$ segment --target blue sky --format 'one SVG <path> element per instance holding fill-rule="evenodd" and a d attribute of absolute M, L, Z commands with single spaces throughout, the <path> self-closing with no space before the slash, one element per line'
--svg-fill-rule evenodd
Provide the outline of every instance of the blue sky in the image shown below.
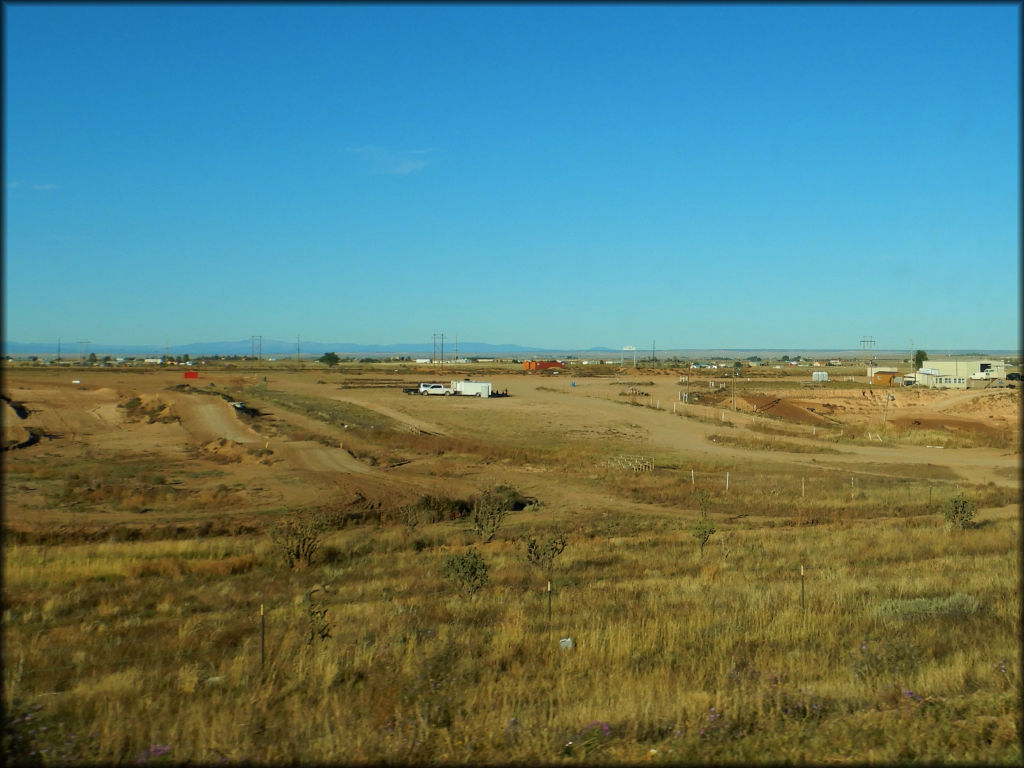
<path fill-rule="evenodd" d="M 4 338 L 24 342 L 86 339 L 107 343 L 170 345 L 262 337 L 362 343 L 429 342 L 434 332 L 461 339 L 567 349 L 632 345 L 663 348 L 855 348 L 869 334 L 879 347 L 1019 349 L 1020 193 L 1020 6 L 1013 4 L 975 5 L 330 5 L 12 5 L 4 9 Z"/>

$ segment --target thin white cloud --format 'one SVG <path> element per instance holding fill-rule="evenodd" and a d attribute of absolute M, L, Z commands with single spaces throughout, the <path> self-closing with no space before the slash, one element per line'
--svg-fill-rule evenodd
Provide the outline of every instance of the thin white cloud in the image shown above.
<path fill-rule="evenodd" d="M 35 191 L 51 191 L 59 188 L 59 186 L 55 184 L 23 184 L 21 181 L 15 180 L 6 184 L 7 190 L 12 190 L 25 188 Z"/>
<path fill-rule="evenodd" d="M 392 175 L 402 175 L 416 173 L 426 168 L 429 164 L 429 160 L 425 159 L 414 159 L 410 158 L 396 163 L 385 172 Z"/>
<path fill-rule="evenodd" d="M 372 163 L 374 172 L 390 175 L 407 175 L 421 172 L 431 164 L 433 149 L 396 150 L 374 145 L 348 146 L 344 151 L 354 154 L 369 157 Z"/>

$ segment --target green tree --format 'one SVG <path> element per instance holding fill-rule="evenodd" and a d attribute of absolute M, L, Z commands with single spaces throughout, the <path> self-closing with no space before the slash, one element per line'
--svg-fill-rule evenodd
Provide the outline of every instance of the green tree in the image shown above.
<path fill-rule="evenodd" d="M 337 365 L 340 360 L 339 356 L 333 352 L 328 352 L 323 355 L 319 358 L 319 362 L 323 363 L 331 367 Z"/>
<path fill-rule="evenodd" d="M 928 358 L 927 353 L 923 350 L 917 350 L 914 355 L 914 366 L 915 370 L 920 370 L 924 363 Z"/>
<path fill-rule="evenodd" d="M 88 361 L 91 365 L 97 362 L 97 356 L 94 352 L 89 354 Z"/>

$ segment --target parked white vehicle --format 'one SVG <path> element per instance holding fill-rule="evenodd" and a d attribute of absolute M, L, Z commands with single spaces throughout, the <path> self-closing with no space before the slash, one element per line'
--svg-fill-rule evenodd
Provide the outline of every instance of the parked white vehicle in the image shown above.
<path fill-rule="evenodd" d="M 449 395 L 453 394 L 453 389 L 440 383 L 421 383 L 419 389 L 420 394 L 425 395 Z"/>

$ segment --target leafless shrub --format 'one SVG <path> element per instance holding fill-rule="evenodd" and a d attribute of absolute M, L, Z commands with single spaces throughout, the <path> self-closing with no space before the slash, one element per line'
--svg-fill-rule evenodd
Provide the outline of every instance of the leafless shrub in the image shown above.
<path fill-rule="evenodd" d="M 322 512 L 317 511 L 307 512 L 295 511 L 279 519 L 279 520 L 269 528 L 269 535 L 284 563 L 289 568 L 304 568 L 313 564 L 322 541 L 322 535 L 327 526 L 325 517 Z"/>

